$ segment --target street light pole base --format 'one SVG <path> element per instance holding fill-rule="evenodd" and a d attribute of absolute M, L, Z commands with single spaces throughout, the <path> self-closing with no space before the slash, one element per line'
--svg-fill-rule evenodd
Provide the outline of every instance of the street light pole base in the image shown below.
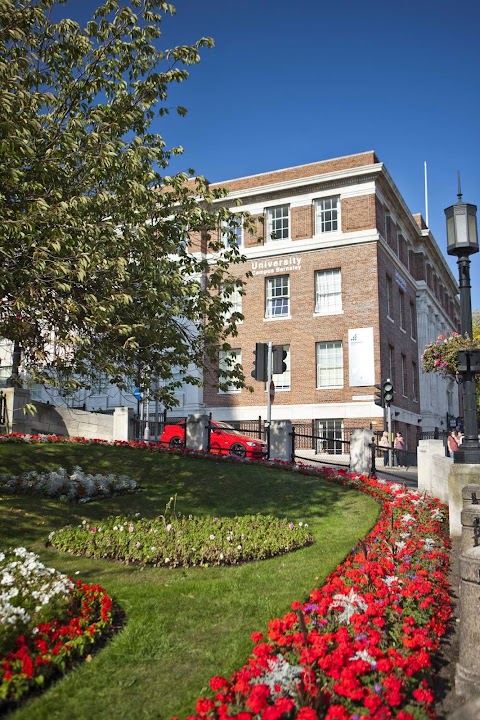
<path fill-rule="evenodd" d="M 454 464 L 476 464 L 480 465 L 480 447 L 477 443 L 470 446 L 468 445 L 468 441 L 464 441 L 454 453 Z"/>

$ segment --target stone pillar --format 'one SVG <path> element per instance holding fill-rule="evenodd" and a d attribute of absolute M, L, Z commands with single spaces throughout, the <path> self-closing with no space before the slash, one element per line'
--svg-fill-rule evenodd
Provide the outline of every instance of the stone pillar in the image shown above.
<path fill-rule="evenodd" d="M 270 459 L 283 460 L 281 461 L 291 462 L 292 458 L 292 425 L 291 421 L 283 420 L 277 420 L 275 421 L 271 421 L 270 428 Z"/>
<path fill-rule="evenodd" d="M 443 500 L 443 495 L 436 486 L 432 473 L 433 456 L 439 456 L 445 458 L 445 450 L 442 440 L 428 439 L 430 440 L 420 440 L 418 446 L 417 452 L 418 474 L 418 489 L 423 492 L 430 494 Z M 445 494 L 445 503 L 446 501 L 446 491 Z"/>
<path fill-rule="evenodd" d="M 455 685 L 456 693 L 471 698 L 480 695 L 480 626 L 479 619 L 480 597 L 480 547 L 474 547 L 462 553 L 460 557 L 460 636 L 459 661 L 456 666 Z"/>
<path fill-rule="evenodd" d="M 480 505 L 472 505 L 467 506 L 462 510 L 461 515 L 462 534 L 461 537 L 461 552 L 480 545 Z"/>
<path fill-rule="evenodd" d="M 209 416 L 205 414 L 192 414 L 187 416 L 186 427 L 186 448 L 190 450 L 203 451 L 207 451 L 208 445 L 208 436 Z"/>
<path fill-rule="evenodd" d="M 134 412 L 133 408 L 121 407 L 117 407 L 114 409 L 113 420 L 112 440 L 127 441 L 130 439 L 129 434 L 130 422 Z"/>
<path fill-rule="evenodd" d="M 365 474 L 370 475 L 372 471 L 372 461 L 373 455 L 372 450 L 373 434 L 371 430 L 361 429 L 356 429 L 352 431 L 350 441 L 350 471 L 360 474 Z"/>
<path fill-rule="evenodd" d="M 462 532 L 461 519 L 461 513 L 463 505 L 462 489 L 466 486 L 472 484 L 479 484 L 480 476 L 480 464 L 468 464 L 452 463 L 448 477 L 448 495 L 449 517 L 450 537 L 456 536 L 460 537 Z"/>
<path fill-rule="evenodd" d="M 474 495 L 476 498 L 478 503 L 480 503 L 480 484 L 472 484 L 467 485 L 462 488 L 462 503 L 464 508 L 471 504 L 474 504 Z"/>
<path fill-rule="evenodd" d="M 24 407 L 31 402 L 31 392 L 23 388 L 3 388 L 6 399 L 6 420 L 5 433 L 15 432 L 27 434 L 31 434 L 32 421 L 33 415 L 24 413 Z"/>

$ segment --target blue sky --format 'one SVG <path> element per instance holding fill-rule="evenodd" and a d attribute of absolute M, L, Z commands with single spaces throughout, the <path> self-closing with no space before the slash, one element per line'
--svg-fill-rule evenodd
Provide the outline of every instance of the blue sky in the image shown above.
<path fill-rule="evenodd" d="M 203 50 L 201 63 L 193 67 L 188 81 L 172 88 L 171 103 L 185 105 L 189 111 L 185 119 L 174 115 L 161 119 L 154 129 L 163 135 L 168 146 L 181 144 L 186 152 L 172 163 L 171 171 L 192 168 L 213 182 L 373 149 L 386 166 L 411 211 L 425 213 L 424 162 L 427 161 L 429 224 L 438 244 L 446 256 L 444 208 L 457 201 L 457 171 L 461 172 L 463 200 L 480 206 L 480 2 L 468 0 L 457 6 L 449 0 L 338 0 L 334 3 L 317 0 L 241 0 L 176 0 L 177 15 L 164 21 L 164 46 L 192 43 L 201 36 L 213 36 L 216 48 Z M 480 310 L 480 253 L 471 257 L 472 307 Z M 96 7 L 94 0 L 74 0 L 66 7 L 83 14 L 87 6 Z M 448 258 L 453 274 L 458 279 L 456 258 Z"/>

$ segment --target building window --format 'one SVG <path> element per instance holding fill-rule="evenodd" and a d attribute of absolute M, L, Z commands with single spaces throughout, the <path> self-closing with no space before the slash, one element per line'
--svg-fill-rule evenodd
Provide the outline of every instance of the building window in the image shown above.
<path fill-rule="evenodd" d="M 385 215 L 384 220 L 385 220 L 384 225 L 384 238 L 387 243 L 388 243 L 389 236 L 390 222 L 390 213 L 387 211 L 385 211 Z"/>
<path fill-rule="evenodd" d="M 390 320 L 393 318 L 392 297 L 392 279 L 387 274 L 386 281 L 386 305 L 387 316 Z"/>
<path fill-rule="evenodd" d="M 269 208 L 266 209 L 267 231 L 267 241 L 275 241 L 289 238 L 289 205 L 282 205 Z"/>
<path fill-rule="evenodd" d="M 403 291 L 399 289 L 399 300 L 400 322 L 400 329 L 404 331 L 406 330 L 405 306 L 405 296 Z"/>
<path fill-rule="evenodd" d="M 410 318 L 411 338 L 414 340 L 418 339 L 417 338 L 416 315 L 415 305 L 411 301 L 410 306 Z"/>
<path fill-rule="evenodd" d="M 239 393 L 240 389 L 233 385 L 228 383 L 228 377 L 224 371 L 231 371 L 237 367 L 241 368 L 242 362 L 241 349 L 232 349 L 228 351 L 221 351 L 219 355 L 219 375 L 220 373 L 219 381 L 227 382 L 227 386 L 223 389 L 219 389 L 219 393 L 223 394 L 232 393 Z"/>
<path fill-rule="evenodd" d="M 315 421 L 316 451 L 319 454 L 323 453 L 334 454 L 343 454 L 343 421 L 340 419 L 320 419 Z"/>
<path fill-rule="evenodd" d="M 332 269 L 334 270 L 317 271 L 315 274 L 315 313 L 320 314 L 331 314 L 340 313 L 342 310 L 341 273 L 340 269 Z"/>
<path fill-rule="evenodd" d="M 343 350 L 341 340 L 334 342 L 322 342 L 316 344 L 316 348 L 317 388 L 343 387 Z"/>
<path fill-rule="evenodd" d="M 388 378 L 395 386 L 395 354 L 393 346 L 389 345 L 388 348 Z"/>
<path fill-rule="evenodd" d="M 242 235 L 243 231 L 242 226 L 242 218 L 239 216 L 235 216 L 234 219 L 238 225 L 234 227 L 226 222 L 222 222 L 222 241 L 227 248 L 233 242 L 239 248 L 242 244 Z"/>
<path fill-rule="evenodd" d="M 330 197 L 316 200 L 314 204 L 315 208 L 315 233 L 320 234 L 332 232 L 336 232 L 338 229 L 339 211 L 339 197 Z"/>
<path fill-rule="evenodd" d="M 412 362 L 412 397 L 413 401 L 418 399 L 417 386 L 417 366 L 415 362 Z"/>
<path fill-rule="evenodd" d="M 223 316 L 225 320 L 229 319 L 233 313 L 242 313 L 242 295 L 238 286 L 233 287 L 228 295 L 224 286 L 222 284 L 221 291 L 221 298 L 223 302 L 229 302 L 231 306 L 229 309 L 225 311 Z"/>
<path fill-rule="evenodd" d="M 270 319 L 289 316 L 289 275 L 269 278 L 266 279 L 266 318 Z"/>
<path fill-rule="evenodd" d="M 290 353 L 290 345 L 283 345 L 281 349 L 287 353 L 284 361 L 286 365 L 286 369 L 283 373 L 279 374 L 273 374 L 272 377 L 276 390 L 290 390 L 291 386 L 291 376 Z M 268 390 L 268 385 L 266 389 Z"/>
<path fill-rule="evenodd" d="M 100 395 L 105 394 L 107 389 L 108 383 L 107 377 L 105 373 L 100 373 L 93 381 L 91 387 L 91 395 Z"/>
<path fill-rule="evenodd" d="M 407 398 L 408 392 L 408 388 L 407 369 L 406 356 L 402 354 L 401 357 L 401 371 L 402 391 L 402 395 Z"/>

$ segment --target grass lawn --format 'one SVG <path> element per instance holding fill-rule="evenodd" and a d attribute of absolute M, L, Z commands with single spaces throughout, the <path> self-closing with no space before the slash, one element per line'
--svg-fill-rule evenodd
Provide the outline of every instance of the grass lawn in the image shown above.
<path fill-rule="evenodd" d="M 76 464 L 88 471 L 125 473 L 143 486 L 142 492 L 79 504 L 33 496 L 0 495 L 1 547 L 23 545 L 38 553 L 43 561 L 74 578 L 102 584 L 126 612 L 126 626 L 89 662 L 82 663 L 38 698 L 27 702 L 10 716 L 14 720 L 78 719 L 159 720 L 193 713 L 196 699 L 205 691 L 210 677 L 218 674 L 227 676 L 244 664 L 251 649 L 250 633 L 255 630 L 265 631 L 269 619 L 285 614 L 293 600 L 304 600 L 313 587 L 322 585 L 326 576 L 341 562 L 357 540 L 366 535 L 377 519 L 379 507 L 370 497 L 328 481 L 259 465 L 224 463 L 101 445 L 41 445 L 7 444 L 0 446 L 0 471 L 12 474 L 65 467 L 70 472 Z M 162 514 L 171 495 L 177 494 L 177 510 L 184 514 L 226 516 L 256 513 L 269 514 L 307 523 L 316 543 L 297 552 L 244 566 L 182 569 L 144 568 L 70 556 L 46 549 L 44 543 L 49 533 L 68 523 L 77 524 L 83 520 L 98 521 L 110 515 L 140 512 L 143 518 Z"/>

